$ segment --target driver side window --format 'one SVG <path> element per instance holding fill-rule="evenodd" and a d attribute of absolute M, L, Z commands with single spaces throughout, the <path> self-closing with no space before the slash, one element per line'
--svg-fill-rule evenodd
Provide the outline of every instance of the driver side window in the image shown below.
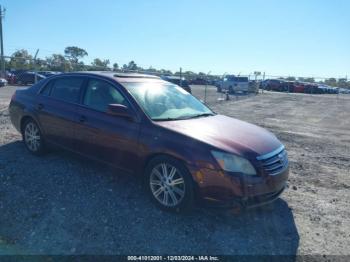
<path fill-rule="evenodd" d="M 91 108 L 102 112 L 106 112 L 109 104 L 122 104 L 127 106 L 127 102 L 122 94 L 112 85 L 107 82 L 100 80 L 94 79 L 90 79 L 88 83 L 84 97 L 83 104 Z"/>

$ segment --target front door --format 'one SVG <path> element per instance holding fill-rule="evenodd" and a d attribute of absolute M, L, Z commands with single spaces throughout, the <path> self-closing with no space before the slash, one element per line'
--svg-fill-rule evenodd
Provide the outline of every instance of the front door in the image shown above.
<path fill-rule="evenodd" d="M 121 104 L 131 107 L 124 95 L 119 91 L 117 86 L 110 82 L 95 78 L 90 78 L 86 85 L 84 94 L 79 111 L 80 127 L 76 130 L 78 145 L 78 150 L 83 153 L 90 156 L 109 163 L 124 170 L 133 172 L 135 164 L 138 158 L 138 139 L 140 124 L 137 122 L 126 118 L 110 115 L 106 113 L 109 104 Z"/>

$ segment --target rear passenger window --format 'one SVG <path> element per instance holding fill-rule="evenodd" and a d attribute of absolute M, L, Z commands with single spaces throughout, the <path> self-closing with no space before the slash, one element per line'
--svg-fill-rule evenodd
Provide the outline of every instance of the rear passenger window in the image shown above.
<path fill-rule="evenodd" d="M 52 97 L 68 102 L 76 103 L 79 99 L 80 89 L 83 83 L 84 79 L 79 77 L 66 77 L 68 78 L 64 78 L 56 79 L 53 83 L 51 90 L 51 97 Z"/>
<path fill-rule="evenodd" d="M 50 94 L 51 89 L 54 81 L 50 81 L 40 92 L 40 94 L 47 96 L 51 95 Z"/>

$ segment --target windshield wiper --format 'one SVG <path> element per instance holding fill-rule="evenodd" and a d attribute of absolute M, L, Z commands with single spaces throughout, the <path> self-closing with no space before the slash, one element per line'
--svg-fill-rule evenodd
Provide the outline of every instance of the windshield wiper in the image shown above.
<path fill-rule="evenodd" d="M 216 114 L 210 113 L 204 113 L 202 114 L 201 114 L 189 116 L 185 118 L 182 119 L 189 119 L 202 117 L 213 116 Z"/>
<path fill-rule="evenodd" d="M 156 121 L 169 121 L 180 120 L 182 119 L 176 118 L 155 118 L 151 120 Z"/>
<path fill-rule="evenodd" d="M 202 114 L 187 116 L 182 116 L 175 118 L 157 118 L 151 119 L 154 121 L 168 121 L 185 120 L 195 118 L 210 116 L 216 115 L 212 113 L 204 113 Z"/>

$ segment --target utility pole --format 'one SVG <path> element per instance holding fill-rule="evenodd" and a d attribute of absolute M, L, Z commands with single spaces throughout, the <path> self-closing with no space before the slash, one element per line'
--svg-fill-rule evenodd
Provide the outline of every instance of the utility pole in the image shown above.
<path fill-rule="evenodd" d="M 182 69 L 180 66 L 180 85 L 182 88 Z"/>
<path fill-rule="evenodd" d="M 5 12 L 6 10 L 2 8 L 1 4 L 0 6 L 0 39 L 1 37 L 0 42 L 1 48 L 0 46 L 1 56 L 1 75 L 4 79 L 6 77 L 5 74 L 5 60 L 4 55 L 3 40 L 3 36 L 2 21 L 3 17 L 4 19 Z"/>
<path fill-rule="evenodd" d="M 38 48 L 35 54 L 33 62 L 34 60 L 34 67 L 35 77 L 35 81 L 33 82 L 37 83 L 37 60 L 36 60 L 39 50 Z"/>
<path fill-rule="evenodd" d="M 265 72 L 263 72 L 263 76 L 262 83 L 264 82 L 265 78 Z M 262 93 L 264 93 L 264 88 L 265 88 L 263 85 L 261 91 L 262 89 Z"/>
<path fill-rule="evenodd" d="M 205 82 L 205 86 L 204 101 L 205 105 L 206 104 L 207 96 L 207 89 L 208 81 L 208 77 L 211 72 L 210 70 L 206 75 Z"/>

